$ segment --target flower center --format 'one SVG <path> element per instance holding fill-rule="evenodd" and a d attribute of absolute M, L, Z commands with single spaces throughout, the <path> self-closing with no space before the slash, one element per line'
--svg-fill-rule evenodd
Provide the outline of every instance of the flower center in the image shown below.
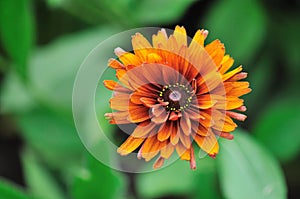
<path fill-rule="evenodd" d="M 173 101 L 180 101 L 181 97 L 181 93 L 178 91 L 175 90 L 173 91 L 169 94 L 169 99 Z"/>
<path fill-rule="evenodd" d="M 162 91 L 159 92 L 159 98 L 164 102 L 168 102 L 168 104 L 164 107 L 169 111 L 181 111 L 188 107 L 191 102 L 192 98 L 192 93 L 187 86 L 177 83 L 173 85 L 168 85 L 163 87 Z"/>

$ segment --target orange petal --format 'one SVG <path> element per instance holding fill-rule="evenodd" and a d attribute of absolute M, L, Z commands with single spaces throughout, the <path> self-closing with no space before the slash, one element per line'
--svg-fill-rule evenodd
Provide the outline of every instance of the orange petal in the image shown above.
<path fill-rule="evenodd" d="M 153 47 L 156 48 L 161 48 L 166 49 L 168 38 L 167 34 L 165 30 L 166 29 L 160 29 L 162 30 L 158 31 L 157 35 L 154 34 L 152 37 Z"/>
<path fill-rule="evenodd" d="M 117 86 L 117 82 L 116 82 L 112 80 L 104 80 L 103 82 L 104 86 L 110 90 L 115 90 L 113 89 Z"/>
<path fill-rule="evenodd" d="M 199 90 L 197 94 L 201 94 L 205 93 L 210 92 L 216 88 L 220 86 L 223 86 L 223 81 L 219 73 L 215 71 L 211 71 L 202 78 L 198 80 L 197 85 L 198 83 Z"/>
<path fill-rule="evenodd" d="M 175 28 L 173 35 L 174 35 L 175 39 L 176 40 L 178 45 L 180 46 L 184 45 L 187 46 L 187 37 L 185 28 L 183 26 L 181 27 L 177 25 Z"/>
<path fill-rule="evenodd" d="M 129 107 L 130 98 L 128 97 L 131 95 L 127 94 L 125 94 L 121 93 L 116 95 L 110 99 L 110 106 L 113 110 L 124 111 L 128 111 Z"/>
<path fill-rule="evenodd" d="M 134 123 L 142 122 L 148 119 L 150 119 L 149 112 L 149 108 L 146 107 L 142 105 L 135 105 L 131 104 L 129 107 L 129 113 L 128 120 Z"/>
<path fill-rule="evenodd" d="M 172 130 L 173 130 L 172 127 L 172 122 L 168 121 L 166 123 L 162 124 L 159 130 L 158 131 L 158 137 L 157 137 L 159 141 L 163 141 L 169 138 Z"/>
<path fill-rule="evenodd" d="M 136 55 L 141 59 L 139 60 L 145 61 L 147 60 L 147 56 L 151 51 L 152 47 L 148 40 L 141 34 L 140 33 L 136 33 L 133 37 L 132 35 L 132 44 L 135 55 Z"/>
<path fill-rule="evenodd" d="M 141 97 L 140 100 L 145 106 L 151 108 L 149 107 L 153 107 L 153 105 L 155 105 L 157 101 L 156 99 L 152 98 L 145 97 Z"/>
<path fill-rule="evenodd" d="M 201 119 L 199 120 L 200 124 L 206 127 L 211 127 L 213 125 L 213 121 L 210 114 L 206 112 L 204 111 L 206 110 L 200 112 L 200 114 L 206 119 Z"/>
<path fill-rule="evenodd" d="M 193 50 L 194 48 L 198 48 L 199 44 L 200 46 L 204 46 L 204 42 L 208 34 L 208 31 L 206 30 L 201 29 L 203 30 L 198 30 L 195 34 L 191 43 L 189 47 L 189 50 Z"/>
<path fill-rule="evenodd" d="M 199 135 L 203 136 L 207 136 L 208 135 L 208 131 L 211 129 L 205 127 L 199 123 L 194 123 L 193 122 L 192 127 L 193 132 Z"/>
<path fill-rule="evenodd" d="M 239 97 L 226 97 L 226 110 L 229 110 L 236 109 L 242 106 L 244 102 L 244 100 L 242 99 L 237 98 Z"/>
<path fill-rule="evenodd" d="M 185 148 L 183 144 L 179 142 L 178 143 L 175 147 L 178 154 L 182 160 L 190 160 L 190 153 L 189 149 Z"/>
<path fill-rule="evenodd" d="M 224 74 L 222 78 L 223 80 L 224 81 L 225 81 L 232 77 L 238 73 L 242 71 L 242 66 L 240 66 L 231 71 Z"/>
<path fill-rule="evenodd" d="M 130 65 L 138 66 L 142 64 L 142 62 L 139 58 L 139 57 L 131 53 L 127 52 L 122 49 L 118 47 L 118 48 L 115 49 L 115 53 L 119 58 L 120 60 L 125 66 Z"/>
<path fill-rule="evenodd" d="M 248 74 L 249 73 L 243 72 L 241 72 L 237 74 L 227 80 L 228 81 L 236 81 L 241 80 L 247 78 Z"/>
<path fill-rule="evenodd" d="M 174 121 L 176 121 L 182 116 L 181 113 L 177 113 L 173 111 L 171 111 L 170 115 L 169 120 Z"/>
<path fill-rule="evenodd" d="M 149 63 L 160 63 L 162 61 L 162 57 L 156 53 L 150 53 L 146 55 L 148 56 L 147 57 L 146 62 Z"/>
<path fill-rule="evenodd" d="M 176 54 L 178 52 L 180 47 L 179 46 L 176 40 L 174 35 L 170 35 L 170 36 L 167 43 L 167 47 L 168 51 L 172 52 Z"/>
<path fill-rule="evenodd" d="M 214 100 L 213 100 L 212 96 L 209 94 L 205 94 L 203 95 L 197 95 L 197 99 L 198 105 L 200 109 L 207 109 L 213 107 L 216 103 L 218 101 Z"/>
<path fill-rule="evenodd" d="M 230 117 L 236 119 L 240 121 L 244 121 L 247 117 L 246 115 L 239 113 L 238 113 L 231 111 L 226 111 L 226 114 Z"/>
<path fill-rule="evenodd" d="M 231 140 L 234 138 L 234 135 L 227 132 L 222 132 L 218 135 L 221 137 L 226 139 Z"/>
<path fill-rule="evenodd" d="M 172 154 L 174 150 L 174 146 L 173 145 L 169 143 L 170 144 L 168 144 L 164 147 L 161 149 L 161 156 L 166 159 L 168 159 Z"/>
<path fill-rule="evenodd" d="M 150 137 L 148 137 L 144 143 L 141 150 L 141 154 L 143 158 L 147 161 L 151 160 L 153 157 L 157 155 L 161 148 L 165 147 L 167 143 L 166 141 L 162 142 L 158 141 L 156 137 L 156 135 Z"/>
<path fill-rule="evenodd" d="M 127 88 L 126 88 L 122 86 L 116 82 L 112 80 L 104 80 L 103 83 L 105 87 L 116 92 L 127 93 L 133 92 Z"/>
<path fill-rule="evenodd" d="M 187 136 L 181 132 L 179 135 L 180 140 L 183 145 L 187 148 L 190 148 L 191 144 L 191 141 L 190 136 Z"/>
<path fill-rule="evenodd" d="M 233 121 L 228 115 L 225 115 L 225 118 L 223 118 L 220 120 L 215 122 L 214 126 L 212 127 L 215 129 L 219 131 L 227 132 L 231 132 L 234 131 L 237 126 Z"/>
<path fill-rule="evenodd" d="M 144 140 L 146 138 L 135 138 L 131 136 L 129 136 L 129 138 L 118 148 L 117 152 L 121 155 L 127 155 L 139 147 Z"/>
<path fill-rule="evenodd" d="M 107 117 L 107 119 L 110 119 L 110 123 L 113 124 L 127 124 L 131 122 L 127 120 L 128 116 L 128 112 L 126 111 L 117 111 L 119 112 L 107 113 L 106 112 L 105 117 Z"/>
<path fill-rule="evenodd" d="M 169 112 L 168 112 L 164 109 L 161 113 L 160 115 L 152 117 L 151 120 L 153 122 L 157 124 L 160 124 L 166 122 L 169 116 Z"/>
<path fill-rule="evenodd" d="M 172 129 L 171 133 L 170 140 L 173 145 L 176 145 L 178 143 L 179 139 L 179 133 L 181 132 L 178 132 L 178 126 L 177 122 L 175 123 L 176 122 L 172 122 Z"/>
<path fill-rule="evenodd" d="M 161 105 L 159 104 L 155 104 L 157 105 L 154 105 L 151 109 L 152 114 L 156 117 L 160 115 L 164 112 L 165 112 L 165 108 Z"/>
<path fill-rule="evenodd" d="M 236 109 L 234 109 L 238 111 L 245 112 L 247 110 L 246 106 L 243 106 L 239 107 Z"/>
<path fill-rule="evenodd" d="M 181 117 L 180 121 L 179 125 L 180 123 L 180 127 L 183 133 L 188 136 L 189 135 L 191 134 L 191 122 L 187 114 L 185 113 L 183 117 Z"/>
<path fill-rule="evenodd" d="M 164 163 L 164 158 L 162 157 L 158 157 L 154 164 L 153 163 L 153 168 L 156 169 L 157 169 L 161 168 Z"/>
<path fill-rule="evenodd" d="M 118 69 L 124 69 L 125 68 L 123 64 L 122 64 L 118 61 L 115 59 L 111 59 L 113 58 L 109 59 L 108 64 L 111 68 Z"/>
<path fill-rule="evenodd" d="M 223 74 L 228 71 L 231 67 L 233 65 L 234 61 L 229 55 L 225 55 L 222 60 L 221 65 L 219 71 L 222 75 Z"/>
<path fill-rule="evenodd" d="M 135 129 L 131 135 L 133 137 L 139 138 L 144 137 L 144 138 L 148 136 L 147 135 L 151 132 L 149 131 L 152 131 L 156 125 L 148 120 L 148 121 L 141 122 Z"/>
<path fill-rule="evenodd" d="M 205 49 L 207 52 L 211 57 L 215 64 L 218 66 L 220 65 L 225 53 L 225 49 L 224 44 L 221 43 L 219 39 L 215 40 L 206 46 L 205 45 Z"/>
<path fill-rule="evenodd" d="M 195 140 L 199 147 L 210 155 L 213 156 L 211 155 L 215 156 L 218 152 L 219 150 L 219 146 L 216 138 L 214 134 L 210 134 L 210 135 L 205 137 L 197 135 L 195 136 Z"/>
<path fill-rule="evenodd" d="M 196 168 L 196 162 L 194 154 L 194 150 L 193 146 L 191 146 L 190 151 L 190 168 L 193 170 L 197 169 Z"/>

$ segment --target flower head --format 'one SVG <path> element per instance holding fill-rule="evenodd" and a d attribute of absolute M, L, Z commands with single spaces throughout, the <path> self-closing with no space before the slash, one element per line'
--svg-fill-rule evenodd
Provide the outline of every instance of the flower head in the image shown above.
<path fill-rule="evenodd" d="M 243 101 L 239 97 L 250 92 L 249 83 L 241 80 L 247 77 L 247 73 L 242 72 L 242 65 L 230 71 L 234 61 L 229 55 L 225 55 L 224 45 L 217 39 L 204 47 L 204 42 L 208 34 L 208 30 L 198 30 L 189 44 L 187 40 L 186 30 L 182 27 L 176 26 L 174 33 L 168 36 L 164 28 L 152 37 L 152 45 L 141 33 L 136 33 L 132 38 L 133 53 L 124 51 L 120 48 L 114 49 L 118 59 L 110 59 L 108 65 L 116 70 L 116 75 L 119 81 L 105 80 L 104 84 L 108 89 L 113 90 L 114 94 L 110 101 L 110 106 L 115 112 L 105 114 L 112 124 L 136 124 L 135 128 L 125 142 L 117 150 L 122 155 L 127 155 L 138 149 L 137 157 L 148 161 L 158 155 L 153 168 L 158 168 L 176 151 L 181 159 L 190 161 L 191 169 L 196 169 L 196 164 L 193 145 L 197 145 L 210 156 L 214 158 L 220 149 L 216 138 L 221 137 L 228 139 L 234 139 L 231 133 L 237 126 L 233 119 L 244 121 L 246 117 L 242 112 L 246 111 Z"/>

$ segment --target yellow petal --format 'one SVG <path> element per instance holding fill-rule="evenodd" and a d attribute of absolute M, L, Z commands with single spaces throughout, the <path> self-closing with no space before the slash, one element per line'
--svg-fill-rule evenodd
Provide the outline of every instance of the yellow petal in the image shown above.
<path fill-rule="evenodd" d="M 206 30 L 201 29 L 203 30 L 198 30 L 195 34 L 191 43 L 189 47 L 190 50 L 193 50 L 194 48 L 198 48 L 199 44 L 200 46 L 204 46 L 204 42 L 208 34 L 208 31 Z"/>
<path fill-rule="evenodd" d="M 125 94 L 121 93 L 123 94 L 118 94 L 111 98 L 110 101 L 110 105 L 111 109 L 121 111 L 128 111 L 130 99 L 129 98 L 130 95 L 129 94 Z"/>
<path fill-rule="evenodd" d="M 195 140 L 199 147 L 210 155 L 215 155 L 217 154 L 219 150 L 219 146 L 216 138 L 214 134 L 213 133 L 208 136 L 201 136 L 197 135 L 195 136 Z"/>
<path fill-rule="evenodd" d="M 126 155 L 130 153 L 139 147 L 144 140 L 146 138 L 135 138 L 131 136 L 129 136 L 129 138 L 118 148 L 117 152 L 122 155 Z"/>
<path fill-rule="evenodd" d="M 142 62 L 139 58 L 139 57 L 134 54 L 133 54 L 129 52 L 127 52 L 122 49 L 118 47 L 118 48 L 115 49 L 115 53 L 119 58 L 124 65 L 126 66 L 131 65 L 138 66 L 142 64 Z"/>
<path fill-rule="evenodd" d="M 149 134 L 153 129 L 156 125 L 153 123 L 149 121 L 143 121 L 145 122 L 141 122 L 135 129 L 131 135 L 132 137 L 139 138 L 144 137 L 144 138 L 148 136 L 146 135 L 150 135 Z"/>
<path fill-rule="evenodd" d="M 174 146 L 173 145 L 169 143 L 170 144 L 168 144 L 164 147 L 161 149 L 161 156 L 166 159 L 168 159 L 172 154 L 174 150 Z"/>
<path fill-rule="evenodd" d="M 120 69 L 124 68 L 124 65 L 120 63 L 120 62 L 115 59 L 109 59 L 108 64 L 111 68 L 118 69 Z"/>
<path fill-rule="evenodd" d="M 223 80 L 224 81 L 225 81 L 232 77 L 238 73 L 242 71 L 242 66 L 240 66 L 231 71 L 226 73 L 227 74 L 224 74 L 222 78 Z"/>
<path fill-rule="evenodd" d="M 187 40 L 186 31 L 184 27 L 183 26 L 181 27 L 177 25 L 175 28 L 173 35 L 174 35 L 175 39 L 176 40 L 179 47 L 183 45 L 186 46 L 187 46 Z"/>
<path fill-rule="evenodd" d="M 136 33 L 132 38 L 132 44 L 135 55 L 137 55 L 142 61 L 146 61 L 147 60 L 147 56 L 151 51 L 152 47 L 148 40 L 141 34 L 140 33 Z"/>
<path fill-rule="evenodd" d="M 233 64 L 234 62 L 233 58 L 232 58 L 228 55 L 227 55 L 223 57 L 219 71 L 222 75 L 223 74 L 229 70 Z"/>
<path fill-rule="evenodd" d="M 205 45 L 205 49 L 207 52 L 209 54 L 216 65 L 217 66 L 219 66 L 220 65 L 225 53 L 225 49 L 224 44 L 221 43 L 219 39 L 215 40 L 206 46 Z"/>
<path fill-rule="evenodd" d="M 157 35 L 154 34 L 152 37 L 152 41 L 153 45 L 154 48 L 167 49 L 167 45 L 168 37 L 166 32 L 165 29 L 160 29 L 162 30 L 158 31 Z"/>

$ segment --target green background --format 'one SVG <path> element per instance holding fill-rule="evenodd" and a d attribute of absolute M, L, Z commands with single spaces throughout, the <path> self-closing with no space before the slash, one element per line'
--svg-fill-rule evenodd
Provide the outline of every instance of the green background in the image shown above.
<path fill-rule="evenodd" d="M 0 0 L 0 177 L 0 199 L 137 199 L 152 198 L 161 199 L 178 198 L 231 199 L 300 198 L 300 160 L 299 156 L 300 136 L 300 95 L 299 91 L 300 77 L 300 5 L 299 1 L 267 0 L 263 1 L 247 0 L 206 0 L 200 1 L 186 0 Z M 248 80 L 253 91 L 245 97 L 248 118 L 234 133 L 235 137 L 234 141 L 220 139 L 221 149 L 216 161 L 209 158 L 199 159 L 197 171 L 191 171 L 187 162 L 179 161 L 164 169 L 146 174 L 132 174 L 115 171 L 95 160 L 86 150 L 80 141 L 73 123 L 71 101 L 73 85 L 77 71 L 84 58 L 97 44 L 115 33 L 134 28 L 148 26 L 163 27 L 174 29 L 176 24 L 185 26 L 190 37 L 201 27 L 210 30 L 208 41 L 219 39 L 226 45 L 226 51 L 235 59 L 236 65 L 241 63 L 249 74 Z M 114 133 L 115 128 L 103 121 L 109 133 Z M 100 103 L 108 106 L 108 102 L 98 101 Z"/>

